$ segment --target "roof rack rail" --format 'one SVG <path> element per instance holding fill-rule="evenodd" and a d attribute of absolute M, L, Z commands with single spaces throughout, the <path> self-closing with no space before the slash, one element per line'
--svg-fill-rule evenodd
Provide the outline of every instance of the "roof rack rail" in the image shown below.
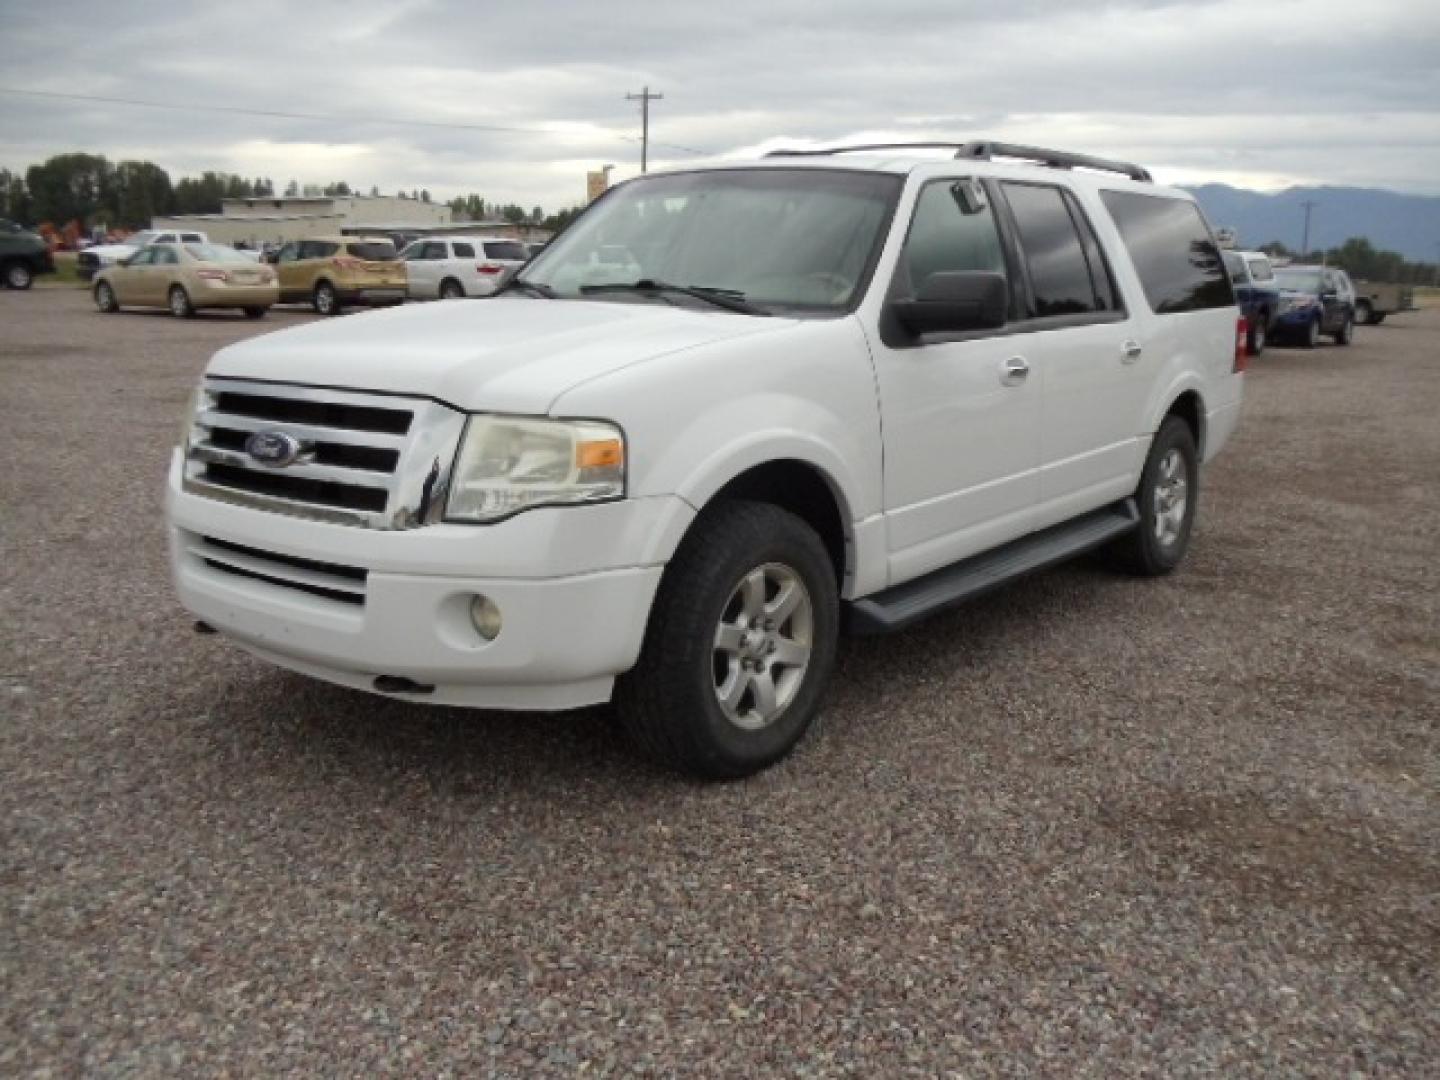
<path fill-rule="evenodd" d="M 1061 169 L 1082 168 L 1118 173 L 1140 182 L 1154 182 L 1150 172 L 1140 165 L 1067 152 L 993 141 L 971 141 L 967 142 L 900 142 L 850 145 L 820 149 L 778 149 L 767 152 L 764 157 L 814 157 L 883 150 L 929 149 L 952 149 L 957 159 L 990 160 L 996 157 L 1018 159 Z"/>
<path fill-rule="evenodd" d="M 1151 183 L 1153 179 L 1149 171 L 1139 165 L 1062 151 L 991 141 L 974 141 L 963 144 L 956 153 L 957 158 L 988 160 L 999 157 L 1028 161 L 1060 169 L 1083 168 L 1118 173 L 1140 182 Z"/>

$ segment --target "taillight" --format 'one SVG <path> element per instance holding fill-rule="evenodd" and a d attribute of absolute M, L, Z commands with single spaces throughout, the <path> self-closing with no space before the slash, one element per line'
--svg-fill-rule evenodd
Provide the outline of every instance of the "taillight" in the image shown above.
<path fill-rule="evenodd" d="M 503 267 L 497 264 L 491 263 L 486 263 L 482 264 L 478 264 L 476 268 L 479 273 L 484 274 L 497 274 L 501 272 Z"/>
<path fill-rule="evenodd" d="M 1248 320 L 1242 316 L 1237 320 L 1233 373 L 1244 373 L 1248 367 L 1249 352 L 1248 347 Z"/>
<path fill-rule="evenodd" d="M 196 273 L 199 278 L 207 280 L 227 282 L 231 279 L 228 272 L 222 270 L 212 269 L 199 269 Z"/>

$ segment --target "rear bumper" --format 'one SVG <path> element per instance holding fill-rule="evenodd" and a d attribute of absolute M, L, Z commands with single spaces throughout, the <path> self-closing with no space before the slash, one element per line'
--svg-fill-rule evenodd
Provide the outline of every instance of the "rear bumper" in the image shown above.
<path fill-rule="evenodd" d="M 394 286 L 370 286 L 343 288 L 337 288 L 337 295 L 343 303 L 355 305 L 379 305 L 401 303 L 407 298 L 408 287 L 403 284 Z"/>
<path fill-rule="evenodd" d="M 193 290 L 192 303 L 197 307 L 269 307 L 279 302 L 279 292 L 277 287 L 273 285 L 240 286 L 234 285 L 209 285 Z"/>

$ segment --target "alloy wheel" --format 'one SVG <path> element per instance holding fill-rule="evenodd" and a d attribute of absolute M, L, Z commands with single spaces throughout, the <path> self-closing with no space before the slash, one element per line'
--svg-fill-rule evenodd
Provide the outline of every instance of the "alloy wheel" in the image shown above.
<path fill-rule="evenodd" d="M 1153 496 L 1154 533 L 1159 545 L 1169 548 L 1179 540 L 1184 526 L 1188 497 L 1188 480 L 1184 458 L 1179 449 L 1172 447 L 1161 460 L 1157 473 Z"/>
<path fill-rule="evenodd" d="M 810 663 L 815 627 L 814 604 L 798 572 L 780 563 L 768 563 L 750 570 L 740 581 L 727 602 L 715 632 L 712 664 L 715 696 L 725 716 L 738 727 L 752 732 L 769 726 L 782 714 L 801 688 Z"/>

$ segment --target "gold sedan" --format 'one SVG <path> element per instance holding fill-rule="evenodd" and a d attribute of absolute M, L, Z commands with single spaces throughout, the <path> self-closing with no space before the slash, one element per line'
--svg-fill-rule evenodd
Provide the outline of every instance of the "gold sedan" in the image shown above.
<path fill-rule="evenodd" d="M 168 308 L 176 317 L 189 317 L 202 308 L 241 308 L 248 318 L 259 319 L 280 299 L 276 272 L 231 248 L 210 243 L 152 244 L 98 274 L 92 287 L 95 303 L 102 312 L 117 312 L 124 306 Z"/>

